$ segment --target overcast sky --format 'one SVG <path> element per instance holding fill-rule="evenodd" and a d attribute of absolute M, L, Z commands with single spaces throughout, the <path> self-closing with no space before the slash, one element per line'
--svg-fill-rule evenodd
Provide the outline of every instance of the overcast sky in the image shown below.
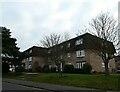
<path fill-rule="evenodd" d="M 32 46 L 37 45 L 41 39 L 42 39 L 43 35 L 48 35 L 51 33 L 58 33 L 62 34 L 65 32 L 66 32 L 70 33 L 71 37 L 75 37 L 78 30 L 82 30 L 85 26 L 87 26 L 91 19 L 98 15 L 101 11 L 105 12 L 107 11 L 111 13 L 117 21 L 118 13 L 118 1 L 120 0 L 20 0 L 22 1 L 16 0 L 1 0 L 0 3 L 0 26 L 4 26 L 11 30 L 12 34 L 12 37 L 15 37 L 17 40 L 18 45 L 16 46 L 20 47 L 20 51 L 27 49 Z"/>

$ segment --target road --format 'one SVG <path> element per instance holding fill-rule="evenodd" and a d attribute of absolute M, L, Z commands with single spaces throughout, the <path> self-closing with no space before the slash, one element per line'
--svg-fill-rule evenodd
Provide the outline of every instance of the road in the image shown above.
<path fill-rule="evenodd" d="M 5 91 L 9 92 L 10 90 L 10 92 L 20 90 L 18 91 L 22 90 L 21 91 L 34 92 L 49 92 L 42 89 L 34 88 L 20 85 L 8 83 L 7 82 L 3 82 L 2 85 L 2 89 L 3 91 L 1 92 L 7 92 Z"/>

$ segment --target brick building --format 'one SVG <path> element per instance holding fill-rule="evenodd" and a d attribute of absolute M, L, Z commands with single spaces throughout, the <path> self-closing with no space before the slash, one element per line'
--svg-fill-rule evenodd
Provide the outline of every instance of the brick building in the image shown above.
<path fill-rule="evenodd" d="M 75 68 L 81 69 L 85 63 L 90 63 L 92 65 L 93 71 L 102 72 L 104 72 L 104 67 L 105 67 L 101 57 L 97 54 L 101 51 L 101 42 L 103 41 L 102 39 L 92 35 L 88 33 L 84 34 L 75 38 L 69 40 L 61 43 L 56 46 L 54 46 L 50 48 L 46 48 L 38 47 L 34 46 L 30 48 L 23 52 L 29 53 L 28 54 L 27 58 L 26 58 L 21 62 L 25 64 L 25 68 L 27 69 L 31 69 L 30 68 L 34 71 L 36 68 L 36 67 L 40 66 L 42 67 L 47 64 L 48 65 L 51 67 L 56 67 L 54 62 L 52 61 L 51 56 L 53 55 L 57 55 L 59 58 L 59 60 L 64 61 L 64 64 L 72 64 L 74 67 Z M 115 49 L 112 43 L 111 42 L 107 42 L 108 49 L 105 49 L 109 52 L 107 53 L 113 54 L 115 53 Z M 114 68 L 115 70 L 115 60 L 113 59 L 111 59 L 109 65 L 109 69 L 111 72 Z M 56 53 L 53 54 L 54 49 L 55 50 L 57 49 Z"/>

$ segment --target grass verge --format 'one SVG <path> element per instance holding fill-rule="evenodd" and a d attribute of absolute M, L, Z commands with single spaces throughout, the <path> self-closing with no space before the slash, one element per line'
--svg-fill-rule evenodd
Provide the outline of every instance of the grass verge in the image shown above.
<path fill-rule="evenodd" d="M 36 75 L 32 75 L 24 74 L 21 75 L 13 73 L 9 73 L 7 74 L 3 74 L 3 77 L 12 78 L 18 79 L 22 79 L 32 81 L 39 82 L 50 83 L 63 85 L 74 86 L 79 87 L 94 88 L 105 90 L 120 90 L 120 74 L 111 74 L 110 76 L 106 76 L 103 74 L 62 74 L 65 76 L 61 78 L 60 75 L 61 74 L 55 73 L 40 73 Z"/>

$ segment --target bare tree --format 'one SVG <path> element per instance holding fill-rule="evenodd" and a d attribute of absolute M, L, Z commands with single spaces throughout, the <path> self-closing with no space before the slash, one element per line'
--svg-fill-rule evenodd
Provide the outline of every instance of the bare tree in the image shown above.
<path fill-rule="evenodd" d="M 111 52 L 107 51 L 109 47 L 107 43 L 107 41 L 113 42 L 115 46 L 116 44 L 117 46 L 117 35 L 116 37 L 117 33 L 116 26 L 116 22 L 113 17 L 113 16 L 110 15 L 110 13 L 103 13 L 99 14 L 96 18 L 92 19 L 91 23 L 90 21 L 90 25 L 94 31 L 95 33 L 96 31 L 96 36 L 102 38 L 103 40 L 101 44 L 101 49 L 102 47 L 100 55 L 104 63 L 105 67 L 105 72 L 108 76 L 109 74 L 109 70 L 108 66 L 110 59 L 112 59 L 114 55 L 114 53 L 109 53 Z"/>
<path fill-rule="evenodd" d="M 82 30 L 78 30 L 78 33 L 76 33 L 76 37 L 77 36 L 87 33 L 91 33 L 91 31 L 85 26 Z"/>
<path fill-rule="evenodd" d="M 48 36 L 45 35 L 43 38 L 40 42 L 41 43 L 43 47 L 49 48 L 59 44 L 61 41 L 61 36 L 62 35 L 53 33 Z"/>
<path fill-rule="evenodd" d="M 120 55 L 120 24 L 118 20 L 118 26 L 116 27 L 117 33 L 116 37 L 118 38 L 116 49 L 117 53 L 117 55 Z"/>
<path fill-rule="evenodd" d="M 64 41 L 66 41 L 70 39 L 71 37 L 69 33 L 68 32 L 64 32 Z"/>
<path fill-rule="evenodd" d="M 62 60 L 60 58 L 60 49 L 58 45 L 62 40 L 62 36 L 59 34 L 53 33 L 47 36 L 44 36 L 42 40 L 40 41 L 42 45 L 43 46 L 47 48 L 48 48 L 48 57 L 52 64 L 53 62 L 57 67 L 61 75 L 62 78 L 62 70 L 61 72 L 62 68 L 61 70 L 61 64 L 63 64 Z"/>
<path fill-rule="evenodd" d="M 118 43 L 118 39 L 116 26 L 116 22 L 112 15 L 109 14 L 111 13 L 105 12 L 106 13 L 101 12 L 96 18 L 93 18 L 89 24 L 91 28 L 89 28 L 85 27 L 82 31 L 77 33 L 77 36 L 85 33 L 90 33 L 94 35 L 103 39 L 102 43 L 101 41 L 101 46 L 100 50 L 101 49 L 100 53 L 97 54 L 100 55 L 104 63 L 105 67 L 105 72 L 108 76 L 109 75 L 109 71 L 108 64 L 111 58 L 112 59 L 114 57 L 114 53 L 108 53 L 110 52 L 106 50 L 109 50 L 108 46 L 109 47 L 107 43 L 108 41 L 113 42 L 113 43 L 116 48 L 119 42 Z"/>

